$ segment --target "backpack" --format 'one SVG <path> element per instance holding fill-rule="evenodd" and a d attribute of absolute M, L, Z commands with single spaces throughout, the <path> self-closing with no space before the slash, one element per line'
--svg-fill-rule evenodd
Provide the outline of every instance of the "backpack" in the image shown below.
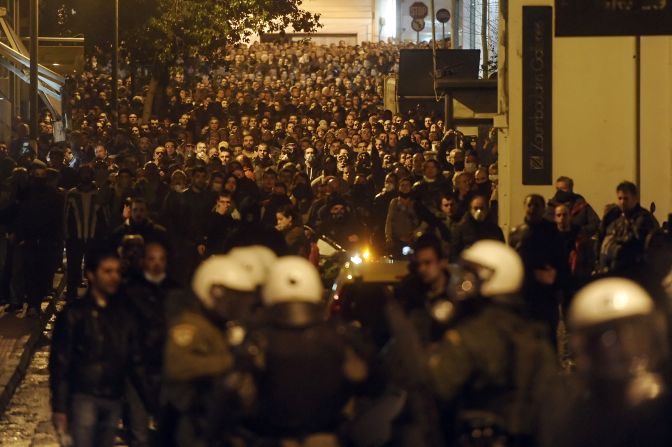
<path fill-rule="evenodd" d="M 620 215 L 610 226 L 600 248 L 599 270 L 604 273 L 612 271 L 616 269 L 624 263 L 629 261 L 633 261 L 633 246 L 637 240 L 637 236 L 633 222 L 624 215 Z"/>

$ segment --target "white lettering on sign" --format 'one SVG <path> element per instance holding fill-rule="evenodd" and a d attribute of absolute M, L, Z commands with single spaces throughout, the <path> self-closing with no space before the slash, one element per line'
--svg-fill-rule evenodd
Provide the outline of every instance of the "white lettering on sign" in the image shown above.
<path fill-rule="evenodd" d="M 545 35 L 544 23 L 541 21 L 534 22 L 534 56 L 531 61 L 531 67 L 534 72 L 533 103 L 533 108 L 534 136 L 532 144 L 533 149 L 540 155 L 544 153 L 545 141 L 545 81 L 548 69 L 545 65 L 544 35 Z M 532 167 L 532 169 L 544 169 L 543 158 L 538 157 Z"/>

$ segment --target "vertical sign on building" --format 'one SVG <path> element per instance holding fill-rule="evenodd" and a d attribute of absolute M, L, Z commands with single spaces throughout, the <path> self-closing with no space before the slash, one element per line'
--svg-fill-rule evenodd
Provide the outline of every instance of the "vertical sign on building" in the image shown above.
<path fill-rule="evenodd" d="M 549 185 L 553 183 L 552 172 L 552 56 L 553 22 L 552 7 L 538 6 L 524 6 L 523 11 L 523 185 Z"/>

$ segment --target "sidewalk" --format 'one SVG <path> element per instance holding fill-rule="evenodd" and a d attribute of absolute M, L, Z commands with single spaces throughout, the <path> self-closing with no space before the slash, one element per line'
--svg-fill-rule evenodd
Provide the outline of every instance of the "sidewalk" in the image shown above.
<path fill-rule="evenodd" d="M 21 383 L 45 326 L 55 311 L 55 297 L 49 296 L 42 302 L 42 313 L 39 319 L 30 317 L 23 319 L 16 318 L 13 313 L 0 317 L 0 415 L 3 414 L 17 388 Z M 54 286 L 56 298 L 62 294 L 65 286 L 65 276 L 61 273 L 57 273 L 54 277 Z"/>

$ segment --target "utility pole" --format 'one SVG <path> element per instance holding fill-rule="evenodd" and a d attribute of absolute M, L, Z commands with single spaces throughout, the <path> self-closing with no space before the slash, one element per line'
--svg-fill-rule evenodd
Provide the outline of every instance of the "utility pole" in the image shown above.
<path fill-rule="evenodd" d="M 451 32 L 451 47 L 454 49 L 460 49 L 461 45 L 459 34 L 459 25 L 461 22 L 461 0 L 452 0 L 452 5 Z"/>
<path fill-rule="evenodd" d="M 21 98 L 20 91 L 21 87 L 20 80 L 15 74 L 10 72 L 9 75 L 9 100 L 11 101 L 12 119 L 12 127 L 15 123 L 15 118 L 20 115 L 22 115 L 21 110 Z M 11 14 L 11 21 L 13 29 L 19 37 L 21 36 L 20 23 L 20 17 L 19 0 L 8 0 L 7 3 L 8 8 Z"/>
<path fill-rule="evenodd" d="M 114 0 L 114 21 L 113 44 L 113 51 L 111 67 L 111 103 L 112 109 L 111 113 L 112 125 L 113 130 L 116 131 L 118 126 L 118 72 L 119 40 L 119 0 Z"/>
<path fill-rule="evenodd" d="M 401 0 L 396 0 L 396 24 L 397 28 L 396 33 L 396 43 L 399 44 L 402 42 L 402 7 Z"/>
<path fill-rule="evenodd" d="M 432 46 L 434 62 L 434 76 L 436 76 L 436 65 L 435 67 L 436 61 L 436 25 L 435 27 L 436 21 L 435 0 L 431 0 L 430 3 L 431 9 L 430 14 L 432 22 L 431 31 L 432 29 Z"/>
<path fill-rule="evenodd" d="M 29 107 L 30 125 L 30 138 L 35 141 L 38 138 L 39 132 L 38 128 L 39 122 L 38 87 L 38 28 L 39 24 L 38 19 L 38 14 L 39 0 L 30 0 L 30 46 L 29 50 L 30 56 L 30 74 L 29 78 L 30 82 L 30 103 Z"/>
<path fill-rule="evenodd" d="M 469 11 L 469 49 L 476 49 L 476 0 L 470 0 Z"/>
<path fill-rule="evenodd" d="M 482 0 L 482 12 L 481 33 L 483 61 L 483 78 L 488 80 L 489 76 L 489 59 L 488 36 L 488 0 Z"/>

